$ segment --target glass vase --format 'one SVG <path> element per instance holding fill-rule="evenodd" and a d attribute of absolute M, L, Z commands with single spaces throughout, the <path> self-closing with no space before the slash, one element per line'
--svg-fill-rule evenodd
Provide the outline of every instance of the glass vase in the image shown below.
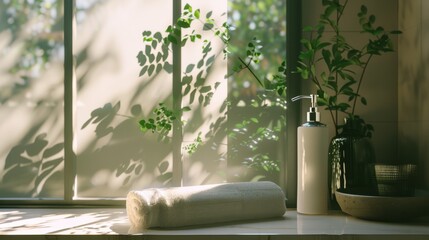
<path fill-rule="evenodd" d="M 374 176 L 375 153 L 371 139 L 361 134 L 356 128 L 357 125 L 352 120 L 348 119 L 345 124 L 342 133 L 334 137 L 330 142 L 328 157 L 330 165 L 330 192 L 331 200 L 335 202 L 335 191 L 339 190 L 343 192 L 357 194 L 376 194 L 376 185 L 371 176 Z"/>

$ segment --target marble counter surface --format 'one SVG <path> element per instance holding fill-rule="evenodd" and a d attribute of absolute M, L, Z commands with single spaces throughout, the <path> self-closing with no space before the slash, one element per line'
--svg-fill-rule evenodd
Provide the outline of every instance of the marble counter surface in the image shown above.
<path fill-rule="evenodd" d="M 429 239 L 429 218 L 422 218 L 410 222 L 400 223 L 391 223 L 368 221 L 359 219 L 346 215 L 339 211 L 333 211 L 326 215 L 319 215 L 315 216 L 298 214 L 295 210 L 288 210 L 283 218 L 258 221 L 227 223 L 177 229 L 152 229 L 136 232 L 131 229 L 127 218 L 125 209 L 119 208 L 53 208 L 35 209 L 23 208 L 7 209 L 0 209 L 0 236 L 40 236 L 49 235 L 68 236 L 73 235 L 86 236 L 90 235 L 97 236 L 108 235 L 117 236 L 109 239 L 122 239 L 118 236 L 127 236 L 123 239 L 134 239 L 133 236 L 147 236 L 142 239 L 181 239 L 185 236 L 190 240 L 194 236 L 206 236 L 201 239 L 211 239 L 207 236 L 231 236 L 227 239 L 282 239 L 288 235 L 290 240 L 300 236 L 302 240 L 304 236 L 326 236 L 318 239 L 344 239 L 340 236 L 355 236 L 351 239 L 362 239 L 358 236 L 390 236 L 390 239 L 400 239 L 404 237 L 416 239 Z M 248 236 L 245 238 L 239 238 L 239 236 Z M 164 236 L 164 238 L 157 238 L 157 236 Z"/>

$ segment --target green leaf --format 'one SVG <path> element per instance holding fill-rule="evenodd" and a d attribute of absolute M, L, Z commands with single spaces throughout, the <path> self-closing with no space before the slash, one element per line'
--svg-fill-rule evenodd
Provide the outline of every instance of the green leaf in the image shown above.
<path fill-rule="evenodd" d="M 337 92 L 338 88 L 337 82 L 335 81 L 328 81 L 327 83 L 327 87 L 331 89 L 335 92 Z"/>
<path fill-rule="evenodd" d="M 339 93 L 343 93 L 347 95 L 348 95 L 349 91 L 350 93 L 351 87 L 355 82 L 354 81 L 350 81 L 346 83 L 342 86 L 341 87 L 339 91 Z"/>
<path fill-rule="evenodd" d="M 369 21 L 372 25 L 374 23 L 376 19 L 375 15 L 370 15 L 369 20 Z"/>
<path fill-rule="evenodd" d="M 194 17 L 197 19 L 201 18 L 200 17 L 200 9 L 198 9 L 194 11 Z"/>
<path fill-rule="evenodd" d="M 184 7 L 184 10 L 187 10 L 188 12 L 192 12 L 192 6 L 191 5 L 187 3 Z"/>
<path fill-rule="evenodd" d="M 170 34 L 169 34 L 167 38 L 168 40 L 169 41 L 174 44 L 178 44 L 178 40 L 177 39 L 174 35 Z"/>
<path fill-rule="evenodd" d="M 211 18 L 211 17 L 213 13 L 214 12 L 210 11 L 206 14 L 206 18 L 208 19 Z"/>
<path fill-rule="evenodd" d="M 259 123 L 259 120 L 256 118 L 253 117 L 249 119 L 251 120 L 251 121 L 255 123 Z"/>
<path fill-rule="evenodd" d="M 361 13 L 366 14 L 367 14 L 367 7 L 364 5 L 362 5 L 361 8 Z"/>
<path fill-rule="evenodd" d="M 374 35 L 379 35 L 383 33 L 384 33 L 384 28 L 382 27 L 377 27 L 374 32 Z"/>
<path fill-rule="evenodd" d="M 352 49 L 347 52 L 347 57 L 348 59 L 356 57 L 359 57 L 361 52 L 360 51 L 355 49 Z"/>
<path fill-rule="evenodd" d="M 306 69 L 302 69 L 298 68 L 298 71 L 303 79 L 308 79 L 309 77 L 309 71 Z"/>
<path fill-rule="evenodd" d="M 184 47 L 186 45 L 188 38 L 183 38 L 181 42 L 181 46 Z"/>
<path fill-rule="evenodd" d="M 305 48 L 305 49 L 309 50 L 313 48 L 312 47 L 311 41 L 310 41 L 307 39 L 303 39 L 302 38 L 301 43 Z"/>
<path fill-rule="evenodd" d="M 321 75 L 321 77 L 322 81 L 327 82 L 328 80 L 328 78 L 326 72 L 322 72 Z"/>
<path fill-rule="evenodd" d="M 308 61 L 312 59 L 314 55 L 314 50 L 309 50 L 307 51 L 302 51 L 299 56 L 300 59 L 306 61 Z"/>
<path fill-rule="evenodd" d="M 189 28 L 190 26 L 190 22 L 186 19 L 178 19 L 177 24 L 179 27 L 184 28 Z"/>
<path fill-rule="evenodd" d="M 331 70 L 331 52 L 325 49 L 322 50 L 322 55 L 324 59 L 324 60 L 327 65 Z"/>
<path fill-rule="evenodd" d="M 366 106 L 367 105 L 367 101 L 366 98 L 362 97 L 361 96 L 361 100 L 360 98 L 362 104 Z"/>
<path fill-rule="evenodd" d="M 153 40 L 153 38 L 151 37 L 144 37 L 143 40 L 145 42 L 152 42 Z"/>
<path fill-rule="evenodd" d="M 327 47 L 331 45 L 331 43 L 327 42 L 323 42 L 317 45 L 317 49 L 322 49 Z"/>
<path fill-rule="evenodd" d="M 140 126 L 141 125 L 145 125 L 146 121 L 143 119 L 139 121 Z"/>
<path fill-rule="evenodd" d="M 346 103 L 340 103 L 339 105 L 338 103 L 338 108 L 342 111 L 344 112 L 347 111 L 348 108 L 350 108 L 350 105 Z"/>
<path fill-rule="evenodd" d="M 323 17 L 325 18 L 329 18 L 333 12 L 335 12 L 337 9 L 338 8 L 334 5 L 330 5 L 332 6 L 327 7 L 325 10 Z"/>

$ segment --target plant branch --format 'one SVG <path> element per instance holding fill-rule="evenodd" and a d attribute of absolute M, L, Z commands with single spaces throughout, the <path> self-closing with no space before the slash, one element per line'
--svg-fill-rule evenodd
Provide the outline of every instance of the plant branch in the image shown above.
<path fill-rule="evenodd" d="M 258 76 L 254 73 L 250 66 L 250 64 L 248 64 L 240 57 L 238 57 L 239 61 L 243 64 L 245 65 L 245 66 L 250 72 L 253 76 L 258 82 L 262 87 L 264 87 L 263 83 L 261 81 Z"/>
<path fill-rule="evenodd" d="M 336 113 L 335 117 L 332 109 L 329 109 L 330 114 L 335 127 L 335 135 L 338 135 L 338 126 L 337 128 L 338 122 L 338 111 L 335 111 Z"/>
<path fill-rule="evenodd" d="M 370 61 L 373 55 L 374 54 L 370 54 L 363 68 L 359 81 L 358 86 L 356 90 L 356 94 L 353 105 L 352 110 L 352 115 L 354 115 L 356 105 L 360 89 L 363 79 L 364 74 L 365 76 L 365 72 Z"/>
<path fill-rule="evenodd" d="M 340 14 L 337 15 L 337 24 L 339 22 L 343 14 L 343 12 L 347 5 L 349 0 L 346 0 L 343 6 L 342 7 Z"/>

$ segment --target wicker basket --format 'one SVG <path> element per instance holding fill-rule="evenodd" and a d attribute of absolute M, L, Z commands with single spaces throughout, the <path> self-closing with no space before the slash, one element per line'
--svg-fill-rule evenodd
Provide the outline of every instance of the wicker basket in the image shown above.
<path fill-rule="evenodd" d="M 377 185 L 378 195 L 383 196 L 413 196 L 415 187 L 416 165 L 412 164 L 402 164 L 398 165 L 386 164 L 374 164 L 374 174 L 376 185 Z"/>

